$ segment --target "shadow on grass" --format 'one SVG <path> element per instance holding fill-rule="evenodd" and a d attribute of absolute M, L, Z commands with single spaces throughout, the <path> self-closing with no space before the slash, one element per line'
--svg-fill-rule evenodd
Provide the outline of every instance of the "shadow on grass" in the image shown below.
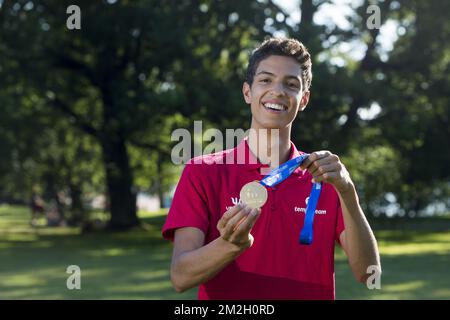
<path fill-rule="evenodd" d="M 142 234 L 94 234 L 79 236 L 75 235 L 65 236 L 40 236 L 38 241 L 9 243 L 9 247 L 2 250 L 0 254 L 0 259 L 4 262 L 0 267 L 0 273 L 5 280 L 0 285 L 0 298 L 25 299 L 112 299 L 116 298 L 127 299 L 172 299 L 179 298 L 190 299 L 195 298 L 195 293 L 189 293 L 182 295 L 178 295 L 171 286 L 169 275 L 169 269 L 171 254 L 171 246 L 152 235 Z M 68 290 L 66 286 L 67 275 L 66 270 L 69 265 L 76 265 L 80 267 L 82 278 L 82 290 Z"/>
<path fill-rule="evenodd" d="M 357 283 L 353 278 L 346 261 L 342 260 L 337 262 L 335 267 L 336 289 L 336 299 L 418 299 L 422 300 L 429 299 L 450 299 L 450 277 L 448 274 L 448 267 L 450 264 L 450 256 L 447 254 L 431 254 L 391 256 L 382 256 L 382 263 L 383 273 L 381 279 L 381 289 L 376 289 L 370 290 L 363 284 Z"/>
<path fill-rule="evenodd" d="M 0 208 L 0 279 L 0 299 L 196 299 L 196 288 L 178 295 L 171 286 L 169 271 L 172 250 L 171 243 L 161 239 L 161 228 L 167 217 L 163 214 L 147 216 L 141 220 L 147 225 L 145 230 L 139 229 L 128 232 L 111 233 L 107 232 L 80 234 L 80 230 L 75 228 L 44 228 L 32 229 L 28 224 L 28 216 L 26 208 Z M 442 221 L 433 220 L 431 230 L 424 225 L 413 223 L 410 227 L 405 223 L 399 231 L 374 227 L 380 245 L 383 273 L 380 290 L 368 290 L 363 284 L 359 284 L 354 280 L 343 253 L 338 251 L 336 255 L 336 299 L 450 299 L 450 277 L 447 273 L 450 260 L 449 219 Z M 69 275 L 65 272 L 69 265 L 78 265 L 81 269 L 81 290 L 68 290 L 65 284 Z"/>
<path fill-rule="evenodd" d="M 172 249 L 171 244 L 161 238 L 161 228 L 166 216 L 147 217 L 143 220 L 147 225 L 145 230 L 139 229 L 127 232 L 102 232 L 83 234 L 76 228 L 31 228 L 28 224 L 26 209 L 15 210 L 9 216 L 0 210 L 1 219 L 15 218 L 8 221 L 4 220 L 0 232 L 0 279 L 0 299 L 196 299 L 196 289 L 182 294 L 177 294 L 171 285 L 169 271 Z M 67 278 L 71 275 L 65 272 L 69 265 L 78 265 L 81 270 L 81 290 L 68 290 L 66 284 Z"/>

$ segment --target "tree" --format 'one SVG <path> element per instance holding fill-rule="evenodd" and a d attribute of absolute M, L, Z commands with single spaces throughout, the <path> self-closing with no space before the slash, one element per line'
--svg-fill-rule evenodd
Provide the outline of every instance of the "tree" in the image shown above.
<path fill-rule="evenodd" d="M 292 132 L 304 150 L 327 148 L 343 156 L 359 187 L 368 213 L 383 211 L 387 194 L 393 194 L 400 207 L 399 213 L 407 212 L 413 215 L 419 213 L 433 201 L 442 201 L 448 205 L 449 193 L 448 165 L 450 158 L 448 148 L 441 148 L 449 142 L 448 116 L 450 111 L 448 100 L 448 56 L 450 51 L 446 41 L 450 28 L 444 13 L 448 5 L 438 1 L 381 1 L 376 4 L 380 7 L 382 28 L 387 22 L 395 23 L 398 39 L 389 53 L 382 49 L 380 35 L 380 28 L 368 29 L 366 23 L 368 17 L 367 10 L 372 1 L 363 1 L 346 17 L 351 27 L 344 30 L 333 24 L 317 25 L 313 18 L 320 9 L 333 1 L 299 0 L 302 18 L 299 25 L 283 27 L 287 34 L 298 38 L 306 44 L 312 54 L 314 79 L 309 107 L 300 115 Z M 344 43 L 350 44 L 356 42 L 364 44 L 365 50 L 359 61 L 340 51 L 340 46 Z M 380 114 L 368 119 L 362 118 L 360 113 L 375 103 L 380 106 Z M 340 58 L 339 64 L 333 62 L 333 58 Z"/>
<path fill-rule="evenodd" d="M 259 36 L 266 18 L 275 15 L 276 11 L 266 12 L 265 8 L 254 2 L 225 2 L 205 1 L 199 4 L 189 1 L 166 2 L 148 1 L 121 1 L 110 4 L 102 1 L 78 1 L 82 16 L 81 30 L 67 31 L 63 18 L 67 16 L 65 11 L 69 1 L 32 1 L 31 7 L 26 1 L 16 1 L 5 4 L 2 9 L 2 42 L 7 50 L 3 50 L 4 57 L 21 66 L 15 76 L 34 89 L 45 101 L 44 105 L 50 117 L 57 111 L 68 119 L 72 125 L 90 136 L 100 145 L 111 212 L 110 227 L 114 229 L 130 228 L 140 223 L 136 214 L 136 189 L 134 185 L 134 175 L 130 163 L 129 145 L 145 132 L 154 143 L 139 141 L 161 155 L 165 152 L 153 136 L 157 136 L 158 123 L 176 110 L 186 117 L 204 116 L 217 119 L 217 110 L 225 110 L 216 105 L 219 94 L 213 97 L 205 92 L 218 92 L 231 107 L 236 105 L 235 95 L 230 97 L 224 89 L 223 84 L 236 78 L 234 71 L 242 66 L 242 51 L 247 48 L 252 38 Z M 205 104 L 214 104 L 211 109 L 205 111 Z"/>

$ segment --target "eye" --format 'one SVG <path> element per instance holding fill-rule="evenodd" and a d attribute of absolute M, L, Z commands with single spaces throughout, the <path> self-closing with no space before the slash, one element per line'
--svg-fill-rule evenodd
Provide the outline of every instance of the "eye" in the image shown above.
<path fill-rule="evenodd" d="M 260 82 L 263 83 L 270 83 L 270 79 L 264 78 L 266 79 L 261 79 Z"/>
<path fill-rule="evenodd" d="M 288 85 L 289 87 L 298 89 L 299 87 L 299 85 L 295 82 L 292 82 L 288 83 Z"/>

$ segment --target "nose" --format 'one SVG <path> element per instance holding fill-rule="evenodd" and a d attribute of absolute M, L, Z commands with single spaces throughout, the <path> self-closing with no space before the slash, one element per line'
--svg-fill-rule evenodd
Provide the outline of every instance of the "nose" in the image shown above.
<path fill-rule="evenodd" d="M 272 87 L 271 89 L 271 93 L 276 96 L 281 96 L 285 95 L 285 93 L 283 83 L 279 82 L 274 82 Z"/>

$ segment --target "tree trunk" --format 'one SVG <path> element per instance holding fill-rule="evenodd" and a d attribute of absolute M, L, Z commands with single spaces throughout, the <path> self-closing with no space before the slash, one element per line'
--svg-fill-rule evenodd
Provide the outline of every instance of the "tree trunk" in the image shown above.
<path fill-rule="evenodd" d="M 111 217 L 109 223 L 109 228 L 115 230 L 123 230 L 131 228 L 140 224 L 137 214 L 136 205 L 136 195 L 132 189 L 132 174 L 125 142 L 119 135 L 110 135 L 102 139 L 102 147 L 106 176 Z"/>
<path fill-rule="evenodd" d="M 51 169 L 55 168 L 55 164 L 53 160 L 49 160 L 48 165 L 49 170 L 44 174 L 44 178 L 46 186 L 46 189 L 44 198 L 47 204 L 47 209 L 46 207 L 47 215 L 47 220 L 50 225 L 57 225 L 65 219 L 64 207 L 61 201 L 58 193 L 57 178 L 53 170 Z"/>
<path fill-rule="evenodd" d="M 320 40 L 318 36 L 318 32 L 314 30 L 316 27 L 313 22 L 313 16 L 317 10 L 317 6 L 313 2 L 312 0 L 302 0 L 300 6 L 301 16 L 301 20 L 297 36 L 300 41 L 305 45 L 314 57 L 314 52 L 319 52 L 321 47 Z"/>
<path fill-rule="evenodd" d="M 61 201 L 59 193 L 55 190 L 54 194 L 53 196 L 56 204 L 57 210 L 59 214 L 59 222 L 64 221 L 65 219 L 65 210 L 64 205 Z"/>
<path fill-rule="evenodd" d="M 78 184 L 74 183 L 69 183 L 69 188 L 71 200 L 71 218 L 69 222 L 70 225 L 76 225 L 80 223 L 84 220 L 85 216 L 84 207 L 83 208 L 82 197 L 82 192 L 81 188 Z"/>
<path fill-rule="evenodd" d="M 157 185 L 157 191 L 160 204 L 160 208 L 164 208 L 164 202 L 163 183 L 162 163 L 162 157 L 164 157 L 160 154 L 158 154 L 157 161 L 157 180 L 158 178 Z"/>

